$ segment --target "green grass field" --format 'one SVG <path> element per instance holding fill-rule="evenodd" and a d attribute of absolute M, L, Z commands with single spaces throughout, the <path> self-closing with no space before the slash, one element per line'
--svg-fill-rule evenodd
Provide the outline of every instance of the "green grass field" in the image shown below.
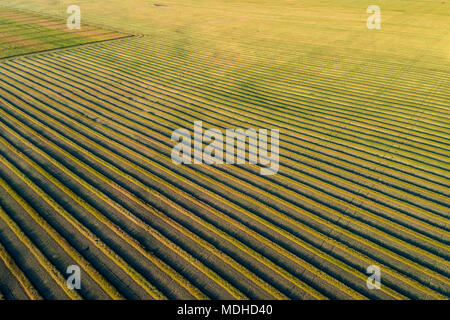
<path fill-rule="evenodd" d="M 32 17 L 49 16 L 63 23 L 68 5 L 80 5 L 83 23 L 91 27 L 135 36 L 126 38 L 0 60 L 0 297 L 7 299 L 428 299 L 449 299 L 450 295 L 450 34 L 450 4 L 446 1 L 294 1 L 174 0 L 10 1 L 0 0 L 0 6 L 34 13 Z M 258 165 L 177 165 L 171 160 L 172 132 L 180 127 L 191 131 L 194 121 L 202 121 L 204 128 L 275 128 L 280 130 L 280 169 L 275 176 L 261 176 Z M 83 271 L 82 290 L 68 290 L 65 281 L 67 266 L 77 264 Z M 69 45 L 49 35 L 32 50 L 17 41 L 16 54 Z M 381 30 L 368 30 L 366 8 L 373 3 L 381 7 Z M 367 288 L 367 266 L 380 266 L 383 284 L 378 291 Z M 18 24 L 12 28 L 17 35 L 29 34 L 38 42 L 41 26 Z M 0 15 L 1 26 L 11 25 L 10 17 Z M 1 47 L 0 56 L 12 55 L 9 48 Z"/>

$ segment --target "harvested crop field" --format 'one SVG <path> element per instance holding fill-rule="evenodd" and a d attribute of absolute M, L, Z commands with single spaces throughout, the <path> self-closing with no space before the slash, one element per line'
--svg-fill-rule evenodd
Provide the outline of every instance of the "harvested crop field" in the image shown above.
<path fill-rule="evenodd" d="M 32 13 L 26 13 L 14 10 L 0 8 L 0 59 L 8 57 L 68 47 L 95 42 L 120 38 L 126 35 L 111 31 L 85 26 L 82 30 L 75 29 L 71 30 L 67 28 L 64 20 L 52 18 L 48 18 Z"/>
<path fill-rule="evenodd" d="M 444 25 L 450 16 L 449 6 L 430 5 L 427 15 L 396 12 L 402 1 L 396 1 L 386 11 L 390 18 L 381 31 L 385 38 L 370 35 L 373 45 L 356 43 L 366 37 L 364 5 L 359 12 L 353 1 L 342 1 L 343 8 L 314 7 L 311 1 L 298 1 L 305 7 L 285 9 L 272 0 L 242 8 L 234 0 L 227 8 L 236 20 L 228 29 L 222 25 L 226 18 L 224 1 L 160 1 L 165 5 L 140 7 L 142 15 L 167 15 L 165 20 L 150 19 L 147 26 L 138 14 L 128 28 L 118 1 L 107 10 L 116 10 L 100 18 L 100 0 L 87 4 L 89 21 L 98 15 L 100 24 L 137 36 L 0 61 L 0 298 L 11 299 L 450 299 L 450 271 L 450 74 L 449 35 L 435 26 Z M 182 128 L 191 132 L 195 121 L 202 121 L 204 129 L 251 128 L 279 129 L 279 169 L 275 175 L 261 175 L 258 164 L 178 165 L 171 160 L 173 131 Z M 82 287 L 77 291 L 66 287 L 66 268 L 75 264 L 82 269 Z M 367 267 L 375 265 L 381 269 L 381 288 L 374 290 L 367 288 Z M 299 41 L 293 38 L 285 21 L 291 19 L 302 26 L 305 33 Z M 262 35 L 247 28 L 250 21 L 272 28 Z M 169 28 L 171 10 L 187 15 Z M 412 0 L 417 8 L 424 8 L 428 3 Z M 17 1 L 17 8 L 24 10 L 26 1 Z M 194 19 L 214 17 L 200 24 Z M 426 26 L 419 33 L 419 20 Z M 332 34 L 336 41 L 325 44 Z M 352 31 L 340 35 L 345 26 Z M 337 16 L 345 21 L 336 26 Z"/>

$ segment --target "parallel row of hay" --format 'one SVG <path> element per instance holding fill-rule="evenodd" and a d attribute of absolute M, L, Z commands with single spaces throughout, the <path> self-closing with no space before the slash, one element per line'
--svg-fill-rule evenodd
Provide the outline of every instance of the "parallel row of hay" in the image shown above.
<path fill-rule="evenodd" d="M 299 63 L 297 72 L 285 72 L 281 78 L 264 63 L 236 71 L 232 63 L 198 54 L 187 63 L 180 51 L 161 41 L 147 37 L 13 60 L 0 65 L 0 153 L 4 168 L 0 173 L 11 190 L 20 190 L 23 203 L 36 212 L 35 218 L 53 225 L 57 232 L 69 242 L 64 250 L 74 250 L 86 260 L 80 267 L 92 266 L 99 276 L 88 273 L 98 286 L 81 290 L 82 297 L 106 291 L 104 280 L 111 286 L 109 297 L 116 298 L 114 291 L 124 297 L 173 298 L 448 298 L 450 290 L 449 271 L 449 175 L 448 88 L 432 96 L 401 84 L 380 97 L 367 95 L 374 86 L 383 86 L 383 78 L 377 79 L 377 71 L 385 76 L 399 71 L 396 65 L 372 65 L 361 77 L 367 77 L 367 86 L 353 84 L 347 88 L 337 81 L 339 71 L 323 67 L 331 61 L 316 59 Z M 170 161 L 171 131 L 181 127 L 191 129 L 194 120 L 203 120 L 204 127 L 227 128 L 244 127 L 281 128 L 280 172 L 275 177 L 261 177 L 256 166 L 176 166 Z M 383 289 L 371 291 L 366 288 L 366 267 L 373 264 L 380 266 L 383 273 Z M 448 75 L 423 69 L 427 76 L 417 75 L 432 90 L 435 77 Z M 302 69 L 322 69 L 302 79 Z M 39 291 L 42 279 L 36 276 L 32 285 Z M 23 253 L 15 251 L 12 255 L 18 264 Z M 84 251 L 81 243 L 89 243 L 89 252 Z"/>
<path fill-rule="evenodd" d="M 126 36 L 117 32 L 84 26 L 80 29 L 72 30 L 68 29 L 64 20 L 45 18 L 35 14 L 23 13 L 6 9 L 0 9 L 0 59 L 3 58 L 36 52 L 73 46 L 89 43 L 120 38 Z"/>
<path fill-rule="evenodd" d="M 371 147 L 375 144 L 370 140 L 367 140 L 367 142 L 365 142 L 365 145 L 369 145 L 370 147 L 362 149 L 364 151 L 368 150 L 371 151 L 375 148 Z M 381 147 L 383 146 L 378 147 L 377 145 L 377 149 L 381 149 L 381 151 L 385 150 L 389 150 L 388 147 L 387 146 L 393 146 L 391 144 L 385 143 L 387 145 L 386 147 Z M 443 155 L 445 155 L 445 149 L 445 144 L 441 144 L 440 147 L 443 150 L 439 152 Z M 343 138 L 345 139 L 343 143 L 348 144 L 346 143 L 351 142 L 355 141 L 358 142 L 358 140 L 356 140 L 352 139 L 352 140 Z M 445 167 L 445 160 L 435 166 L 441 167 Z M 440 129 L 441 132 L 444 136 L 440 139 L 446 139 L 445 130 Z M 405 156 L 398 160 L 402 160 L 402 162 L 404 162 L 408 161 L 408 160 Z M 253 107 L 258 104 L 258 102 L 253 100 L 252 103 Z M 259 115 L 263 115 L 265 113 L 257 112 L 255 111 L 254 113 Z M 440 155 L 434 153 L 433 157 L 440 157 Z M 167 77 L 167 79 L 172 79 L 176 82 L 176 78 L 173 78 Z M 285 103 L 281 102 L 275 105 L 281 104 L 284 106 Z M 153 68 L 157 68 L 157 66 L 151 65 L 153 70 Z M 424 164 L 418 164 L 416 165 L 420 167 Z M 373 151 L 373 153 L 379 153 L 379 151 Z M 210 95 L 210 91 L 205 94 Z M 176 74 L 174 71 L 172 77 Z M 190 93 L 191 92 L 196 92 L 191 89 Z M 320 135 L 316 134 L 318 137 L 322 137 Z M 393 135 L 391 139 L 392 139 L 396 136 Z M 339 108 L 336 112 L 340 112 Z M 401 148 L 398 152 L 402 152 Z M 131 55 L 128 58 L 132 59 Z M 429 126 L 431 124 L 427 123 L 428 127 Z M 244 110 L 241 108 L 239 108 L 239 110 Z M 394 113 L 392 113 L 392 115 L 397 115 Z M 112 62 L 114 60 L 108 60 Z M 372 113 L 370 116 L 374 117 L 373 116 Z M 271 118 L 275 119 L 277 118 L 273 117 Z M 383 154 L 378 155 L 381 156 L 385 154 Z M 432 171 L 434 169 L 428 169 Z M 277 123 L 282 123 L 281 121 Z M 418 153 L 420 151 L 415 151 Z M 445 119 L 443 120 L 440 121 L 445 121 Z M 421 153 L 423 151 L 421 150 L 420 150 Z M 77 54 L 81 54 L 79 53 L 77 52 Z M 252 81 L 252 85 L 253 87 L 253 83 Z M 315 131 L 317 132 L 317 128 Z M 427 161 L 430 159 L 426 159 Z M 261 97 L 260 93 L 259 96 Z M 295 115 L 298 116 L 299 114 Z M 352 146 L 351 144 L 348 145 Z M 257 80 L 254 81 L 257 82 Z M 217 84 L 214 85 L 217 86 Z M 357 107 L 354 108 L 357 109 Z M 364 112 L 365 111 L 361 112 L 364 113 Z M 286 121 L 283 122 L 286 123 Z M 360 134 L 360 132 L 357 133 Z M 361 148 L 361 147 L 362 146 L 358 147 Z M 401 146 L 400 146 L 400 147 L 404 148 Z M 445 158 L 446 157 L 442 158 L 445 159 Z M 103 55 L 102 58 L 103 60 Z M 406 140 L 405 143 L 407 142 Z"/>
<path fill-rule="evenodd" d="M 0 258 L 2 262 L 10 272 L 10 276 L 14 278 L 18 282 L 25 293 L 27 298 L 37 300 L 41 299 L 41 297 L 27 278 L 25 274 L 23 273 L 3 246 L 0 243 Z M 7 272 L 4 272 L 2 278 L 7 276 Z M 2 300 L 4 298 L 2 294 L 1 296 Z M 3 282 L 7 282 L 4 279 Z M 3 215 L 3 210 L 2 213 Z"/>

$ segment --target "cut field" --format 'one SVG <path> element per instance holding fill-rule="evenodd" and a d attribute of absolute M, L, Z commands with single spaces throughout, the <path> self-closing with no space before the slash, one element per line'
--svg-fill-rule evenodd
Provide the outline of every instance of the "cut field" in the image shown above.
<path fill-rule="evenodd" d="M 365 6 L 349 0 L 321 2 L 320 7 L 312 1 L 248 1 L 160 1 L 156 7 L 152 2 L 131 0 L 126 11 L 120 1 L 79 1 L 87 21 L 140 36 L 0 61 L 0 297 L 7 299 L 439 299 L 450 299 L 450 70 L 448 33 L 434 27 L 444 25 L 450 15 L 448 4 L 413 1 L 401 12 L 403 1 L 390 1 L 383 9 L 388 18 L 380 31 L 365 30 Z M 180 127 L 192 131 L 193 121 L 202 121 L 204 128 L 263 128 L 280 130 L 280 168 L 277 175 L 261 176 L 257 165 L 176 165 L 171 161 L 172 132 Z M 79 265 L 82 271 L 82 289 L 68 290 L 65 281 L 67 265 Z M 381 289 L 374 290 L 367 288 L 367 267 L 374 265 L 381 269 Z M 27 2 L 36 11 L 51 11 L 50 0 L 16 2 L 13 6 L 25 10 Z"/>
<path fill-rule="evenodd" d="M 80 29 L 75 29 L 71 30 L 67 28 L 65 20 L 45 17 L 35 14 L 26 13 L 14 10 L 0 8 L 0 59 L 20 55 L 75 46 L 88 43 L 121 38 L 126 35 L 117 32 L 86 26 Z"/>

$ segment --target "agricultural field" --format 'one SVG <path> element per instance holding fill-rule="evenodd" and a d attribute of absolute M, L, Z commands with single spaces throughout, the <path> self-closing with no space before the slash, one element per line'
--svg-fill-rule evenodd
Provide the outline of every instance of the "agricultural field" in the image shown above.
<path fill-rule="evenodd" d="M 366 29 L 368 2 L 349 0 L 330 1 L 218 0 L 105 1 L 0 0 L 0 109 L 0 299 L 450 299 L 450 3 L 446 1 L 376 1 L 382 11 L 382 29 Z M 178 164 L 173 162 L 173 132 L 182 128 L 192 133 L 194 122 L 200 121 L 205 129 L 258 128 L 279 130 L 279 167 L 274 175 L 260 175 L 260 164 Z M 80 30 L 65 30 L 66 7 L 74 4 L 80 6 L 84 23 Z M 81 287 L 75 291 L 67 286 L 67 267 L 76 265 L 81 269 Z M 367 284 L 369 266 L 381 269 L 381 286 L 374 289 Z"/>
<path fill-rule="evenodd" d="M 0 8 L 0 59 L 8 57 L 74 46 L 94 42 L 122 38 L 124 34 L 90 27 L 86 27 L 81 30 L 74 29 L 72 30 L 68 29 L 64 20 L 47 18 L 38 15 L 5 9 Z"/>

